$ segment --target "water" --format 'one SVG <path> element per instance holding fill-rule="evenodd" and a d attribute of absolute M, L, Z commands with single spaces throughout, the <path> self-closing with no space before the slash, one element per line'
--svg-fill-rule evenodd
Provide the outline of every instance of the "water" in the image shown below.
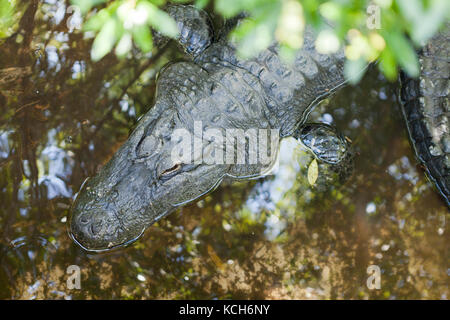
<path fill-rule="evenodd" d="M 128 59 L 119 61 L 111 54 L 97 64 L 89 60 L 89 41 L 50 17 L 62 2 L 50 1 L 39 6 L 34 24 L 30 20 L 23 24 L 23 33 L 0 42 L 0 280 L 0 299 L 57 299 L 128 298 L 139 299 L 210 298 L 312 299 L 335 298 L 367 299 L 449 298 L 448 210 L 415 161 L 397 103 L 397 83 L 389 83 L 372 68 L 359 85 L 345 88 L 316 108 L 310 119 L 334 124 L 352 141 L 355 154 L 353 174 L 345 180 L 327 175 L 324 166 L 319 166 L 318 182 L 312 187 L 306 178 L 311 156 L 293 139 L 283 142 L 279 168 L 274 175 L 264 179 L 223 185 L 200 201 L 187 205 L 148 229 L 141 240 L 128 248 L 106 254 L 90 255 L 74 244 L 68 236 L 66 223 L 73 197 L 87 177 L 94 175 L 126 139 L 139 118 L 152 105 L 155 89 L 155 74 L 167 62 L 180 56 L 175 47 L 170 47 L 153 57 L 136 52 Z M 377 265 L 381 272 L 381 289 L 367 288 L 367 267 Z M 80 266 L 81 290 L 66 285 L 71 273 L 66 270 L 72 265 Z"/>

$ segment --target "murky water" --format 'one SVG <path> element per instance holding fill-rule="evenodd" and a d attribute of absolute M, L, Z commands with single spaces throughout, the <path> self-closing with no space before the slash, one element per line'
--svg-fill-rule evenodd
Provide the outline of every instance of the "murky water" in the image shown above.
<path fill-rule="evenodd" d="M 37 8 L 26 11 L 30 18 L 20 23 L 20 32 L 0 42 L 0 299 L 88 299 L 92 298 L 117 299 L 229 298 L 306 299 L 342 298 L 361 299 L 449 298 L 448 210 L 415 161 L 397 103 L 397 85 L 386 82 L 375 70 L 371 70 L 359 85 L 345 88 L 316 108 L 310 119 L 332 123 L 352 140 L 355 153 L 353 174 L 344 181 L 327 175 L 323 167 L 319 167 L 319 181 L 311 187 L 306 170 L 313 159 L 294 139 L 283 142 L 279 169 L 273 175 L 259 180 L 224 185 L 200 201 L 186 206 L 149 228 L 142 239 L 129 248 L 107 254 L 91 255 L 78 248 L 68 237 L 66 223 L 73 197 L 85 179 L 93 174 L 108 160 L 130 133 L 138 118 L 152 106 L 157 71 L 167 62 L 180 56 L 175 47 L 169 47 L 154 54 L 144 55 L 137 52 L 129 59 L 118 61 L 112 54 L 96 64 L 89 59 L 90 40 L 75 30 L 70 33 L 65 24 L 64 9 L 55 14 L 63 1 L 42 1 Z M 367 267 L 377 265 L 381 271 L 381 289 L 369 289 Z M 72 265 L 80 266 L 81 274 L 81 289 L 72 288 L 68 268 Z"/>

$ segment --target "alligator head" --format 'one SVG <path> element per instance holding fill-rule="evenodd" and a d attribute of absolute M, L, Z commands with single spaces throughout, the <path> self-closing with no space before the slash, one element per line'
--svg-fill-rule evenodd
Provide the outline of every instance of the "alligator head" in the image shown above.
<path fill-rule="evenodd" d="M 72 237 L 80 246 L 89 251 L 103 251 L 126 245 L 138 239 L 146 228 L 181 205 L 190 202 L 212 190 L 221 180 L 225 174 L 227 165 L 196 164 L 195 160 L 183 162 L 182 158 L 174 156 L 175 143 L 180 143 L 179 136 L 175 142 L 173 134 L 177 128 L 182 129 L 185 135 L 189 135 L 189 126 L 182 123 L 170 102 L 159 99 L 152 110 L 141 119 L 137 127 L 126 142 L 96 176 L 90 179 L 84 184 L 75 200 L 70 221 L 70 232 Z"/>
<path fill-rule="evenodd" d="M 128 244 L 139 238 L 146 228 L 178 207 L 199 198 L 215 188 L 225 176 L 236 178 L 247 178 L 264 175 L 274 165 L 278 152 L 279 135 L 270 133 L 270 156 L 264 158 L 268 161 L 250 162 L 250 151 L 267 151 L 267 149 L 258 149 L 246 148 L 248 137 L 227 136 L 228 129 L 235 133 L 258 127 L 258 140 L 265 146 L 269 141 L 262 136 L 271 126 L 264 116 L 265 100 L 254 98 L 246 105 L 236 103 L 226 87 L 215 85 L 211 91 L 214 73 L 209 73 L 196 64 L 188 62 L 178 62 L 168 66 L 161 71 L 157 81 L 157 93 L 154 107 L 142 118 L 129 138 L 97 175 L 86 182 L 74 202 L 70 224 L 70 232 L 74 240 L 85 249 L 92 251 L 103 251 Z M 253 89 L 236 81 L 235 96 L 248 97 Z M 221 68 L 218 72 L 226 77 L 237 73 L 233 70 Z M 245 162 L 235 161 L 234 156 L 245 154 Z M 232 156 L 225 155 L 224 149 L 233 151 Z M 228 110 L 230 106 L 234 106 L 233 111 Z"/>

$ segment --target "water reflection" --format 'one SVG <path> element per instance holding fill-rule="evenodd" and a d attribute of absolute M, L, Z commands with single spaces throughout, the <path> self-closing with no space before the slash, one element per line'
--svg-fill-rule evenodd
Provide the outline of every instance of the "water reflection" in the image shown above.
<path fill-rule="evenodd" d="M 22 236 L 11 241 L 8 247 L 2 248 L 2 275 L 6 276 L 2 281 L 8 281 L 9 285 L 4 289 L 10 293 L 10 298 L 35 299 L 38 297 L 46 296 L 49 298 L 57 298 L 65 293 L 51 288 L 55 288 L 55 281 L 50 278 L 54 275 L 53 264 L 53 258 L 56 251 L 57 247 L 43 236 L 39 235 L 32 236 Z"/>
<path fill-rule="evenodd" d="M 343 180 L 327 174 L 326 167 L 319 167 L 319 182 L 311 186 L 306 176 L 312 157 L 293 139 L 283 142 L 279 171 L 265 179 L 222 185 L 218 190 L 199 201 L 183 208 L 148 229 L 143 238 L 131 247 L 102 255 L 89 255 L 76 246 L 67 236 L 66 223 L 73 196 L 87 177 L 95 174 L 127 137 L 140 116 L 151 106 L 155 88 L 155 75 L 161 66 L 180 55 L 173 46 L 145 56 L 135 51 L 128 59 L 119 61 L 111 54 L 98 63 L 90 62 L 89 51 L 91 40 L 65 24 L 71 13 L 59 8 L 69 7 L 66 2 L 55 1 L 24 2 L 17 9 L 27 16 L 16 26 L 18 31 L 0 42 L 0 266 L 0 298 L 40 299 L 129 298 L 380 298 L 448 298 L 448 210 L 415 162 L 397 104 L 396 84 L 389 84 L 373 69 L 357 87 L 348 87 L 321 104 L 311 115 L 311 120 L 332 123 L 352 140 L 355 154 L 353 174 Z M 366 285 L 368 265 L 379 265 L 382 271 L 381 290 L 369 290 Z M 67 267 L 75 264 L 81 267 L 82 290 L 66 288 Z"/>

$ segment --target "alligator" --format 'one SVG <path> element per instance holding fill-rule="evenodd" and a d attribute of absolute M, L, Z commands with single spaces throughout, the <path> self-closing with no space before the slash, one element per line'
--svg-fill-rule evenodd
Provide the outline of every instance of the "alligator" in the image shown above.
<path fill-rule="evenodd" d="M 450 106 L 449 102 L 450 90 L 450 22 L 440 31 L 421 49 L 419 56 L 421 68 L 419 79 L 411 78 L 401 73 L 401 91 L 400 96 L 402 109 L 411 142 L 417 157 L 431 181 L 435 184 L 446 204 L 450 207 L 450 143 L 449 120 Z"/>
<path fill-rule="evenodd" d="M 70 219 L 70 233 L 74 241 L 85 250 L 99 252 L 110 250 L 128 245 L 140 238 L 146 228 L 181 206 L 196 200 L 212 191 L 224 180 L 257 178 L 268 174 L 277 160 L 278 144 L 281 139 L 291 136 L 298 137 L 320 162 L 335 164 L 342 162 L 349 152 L 349 145 L 346 139 L 329 125 L 307 122 L 308 115 L 317 103 L 346 84 L 344 73 L 345 54 L 342 50 L 328 55 L 317 53 L 314 44 L 314 33 L 308 26 L 305 30 L 303 47 L 297 52 L 293 64 L 285 64 L 279 54 L 279 45 L 274 43 L 255 57 L 244 60 L 237 55 L 235 45 L 227 35 L 241 17 L 228 21 L 215 39 L 208 17 L 190 6 L 168 7 L 168 12 L 175 20 L 180 30 L 178 43 L 187 54 L 187 60 L 170 63 L 159 72 L 154 105 L 140 120 L 128 139 L 98 174 L 84 183 L 74 201 Z M 264 152 L 258 152 L 250 145 L 265 146 Z"/>

